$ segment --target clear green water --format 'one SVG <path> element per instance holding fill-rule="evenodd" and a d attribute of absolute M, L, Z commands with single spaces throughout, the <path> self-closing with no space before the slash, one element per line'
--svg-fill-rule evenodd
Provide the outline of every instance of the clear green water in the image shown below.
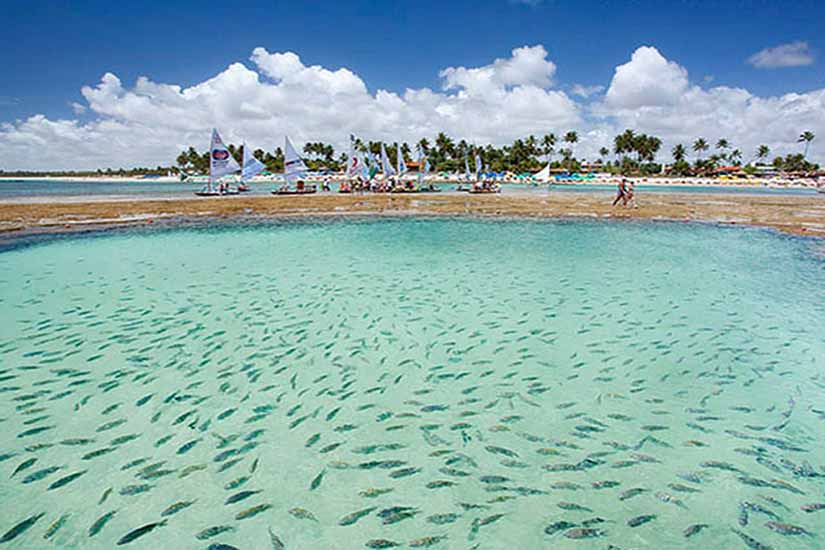
<path fill-rule="evenodd" d="M 270 531 L 289 549 L 390 547 L 475 548 L 745 548 L 734 528 L 773 548 L 819 548 L 825 538 L 825 510 L 806 512 L 800 506 L 825 502 L 825 262 L 816 243 L 754 230 L 670 224 L 491 222 L 444 220 L 375 220 L 127 233 L 55 241 L 0 253 L 0 503 L 0 548 L 113 548 L 128 532 L 166 519 L 166 523 L 124 545 L 128 548 L 279 548 Z M 782 535 L 765 525 L 772 520 L 802 527 L 811 535 Z M 547 535 L 544 528 L 563 520 L 575 525 Z M 695 523 L 709 526 L 689 539 L 682 532 Z M 632 528 L 627 521 L 646 514 L 656 518 Z M 163 517 L 173 503 L 192 501 L 191 505 Z M 66 513 L 65 523 L 46 540 L 50 526 Z M 210 538 L 209 527 L 228 527 Z M 756 506 L 741 514 L 743 500 Z"/>

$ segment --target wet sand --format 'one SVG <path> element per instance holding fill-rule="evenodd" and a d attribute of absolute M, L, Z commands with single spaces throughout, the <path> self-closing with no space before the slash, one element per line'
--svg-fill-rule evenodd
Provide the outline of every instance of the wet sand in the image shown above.
<path fill-rule="evenodd" d="M 566 194 L 552 192 L 546 195 L 476 195 L 452 193 L 433 194 L 355 195 L 323 194 L 300 196 L 272 196 L 175 199 L 46 201 L 34 203 L 0 203 L 0 230 L 9 238 L 19 234 L 77 231 L 126 224 L 172 224 L 190 220 L 226 219 L 249 220 L 303 216 L 350 215 L 409 215 L 562 218 L 595 218 L 602 219 L 690 221 L 772 228 L 790 234 L 825 237 L 825 195 L 798 197 L 787 196 L 675 194 L 652 194 L 639 196 L 637 208 L 611 207 L 612 196 L 602 192 Z"/>

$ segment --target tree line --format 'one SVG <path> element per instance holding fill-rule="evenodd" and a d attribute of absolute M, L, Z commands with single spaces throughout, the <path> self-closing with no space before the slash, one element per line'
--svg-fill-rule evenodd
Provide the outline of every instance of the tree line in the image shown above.
<path fill-rule="evenodd" d="M 580 137 L 575 130 L 558 135 L 549 133 L 539 137 L 532 135 L 514 140 L 511 144 L 498 147 L 489 144 L 480 146 L 463 139 L 457 141 L 441 131 L 431 143 L 426 137 L 414 144 L 390 142 L 355 140 L 354 145 L 359 151 L 372 153 L 377 159 L 383 143 L 392 164 L 396 164 L 396 151 L 399 146 L 405 163 L 417 161 L 416 149 L 421 149 L 426 154 L 433 170 L 439 172 L 463 172 L 466 161 L 474 172 L 474 156 L 478 154 L 488 171 L 521 173 L 536 172 L 549 162 L 553 169 L 572 172 L 591 169 L 626 175 L 649 175 L 662 173 L 663 165 L 655 161 L 662 147 L 662 139 L 628 129 L 614 137 L 612 147 L 601 147 L 596 158 L 589 161 L 576 155 Z M 804 131 L 798 138 L 802 151 L 770 159 L 770 147 L 761 144 L 754 151 L 746 152 L 734 147 L 728 139 L 721 138 L 712 146 L 705 138 L 699 137 L 689 144 L 677 143 L 670 151 L 671 162 L 665 167 L 666 174 L 684 176 L 707 174 L 723 166 L 744 166 L 745 171 L 754 172 L 753 163 L 768 164 L 783 172 L 812 172 L 820 166 L 807 160 L 808 148 L 815 138 L 814 132 Z M 124 176 L 161 175 L 171 171 L 205 175 L 209 170 L 209 153 L 190 146 L 176 157 L 176 165 L 171 167 L 112 169 L 88 171 L 0 171 L 0 176 L 9 177 L 66 176 Z M 322 142 L 308 142 L 302 147 L 309 170 L 341 171 L 346 164 L 347 152 L 336 152 L 333 145 Z M 256 149 L 252 153 L 272 173 L 283 172 L 284 151 L 279 147 L 271 151 Z M 229 144 L 227 148 L 240 165 L 243 154 L 243 145 Z"/>
<path fill-rule="evenodd" d="M 628 129 L 614 137 L 612 150 L 607 147 L 601 147 L 597 158 L 590 161 L 575 155 L 579 137 L 578 132 L 570 131 L 558 136 L 553 133 L 516 139 L 511 144 L 498 147 L 489 144 L 482 146 L 473 144 L 464 139 L 456 140 L 441 131 L 431 143 L 426 137 L 412 145 L 407 143 L 354 140 L 356 150 L 378 157 L 383 144 L 392 165 L 396 164 L 396 151 L 400 148 L 404 162 L 416 162 L 418 157 L 414 150 L 421 150 L 427 156 L 433 171 L 460 172 L 464 170 L 466 160 L 474 171 L 474 157 L 478 154 L 487 169 L 498 172 L 508 171 L 517 173 L 536 172 L 549 162 L 552 168 L 571 172 L 595 168 L 616 174 L 633 175 L 649 175 L 661 173 L 663 166 L 655 161 L 662 147 L 662 139 Z M 684 176 L 699 175 L 713 172 L 723 166 L 745 166 L 746 171 L 753 170 L 752 163 L 766 164 L 770 153 L 768 145 L 762 145 L 747 155 L 724 138 L 718 139 L 713 148 L 705 138 L 700 137 L 688 145 L 678 143 L 669 151 L 673 161 L 665 167 L 668 174 Z M 346 164 L 347 152 L 337 153 L 332 145 L 321 142 L 307 142 L 303 148 L 309 170 L 341 171 Z M 770 163 L 776 170 L 791 172 L 807 172 L 818 170 L 819 166 L 807 160 L 808 148 L 816 136 L 807 130 L 800 135 L 798 142 L 805 145 L 802 153 L 775 157 Z M 177 156 L 177 166 L 182 170 L 195 173 L 207 173 L 209 168 L 209 154 L 190 147 Z M 275 173 L 283 171 L 284 154 L 280 146 L 271 152 L 257 149 L 252 154 L 264 164 L 269 172 Z M 227 148 L 240 164 L 243 154 L 243 147 L 231 143 Z"/>

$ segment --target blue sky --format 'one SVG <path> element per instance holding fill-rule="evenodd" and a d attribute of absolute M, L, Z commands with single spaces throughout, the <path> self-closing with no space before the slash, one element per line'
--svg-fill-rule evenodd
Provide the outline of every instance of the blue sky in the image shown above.
<path fill-rule="evenodd" d="M 693 81 L 712 76 L 714 85 L 744 86 L 757 95 L 774 95 L 823 87 L 825 76 L 820 59 L 809 66 L 772 71 L 756 69 L 744 61 L 761 49 L 799 40 L 807 41 L 815 52 L 825 51 L 825 36 L 821 31 L 825 8 L 822 1 L 693 1 L 547 0 L 534 4 L 504 0 L 483 1 L 353 2 L 152 2 L 132 0 L 125 2 L 13 2 L 4 7 L 5 78 L 0 79 L 0 120 L 8 121 L 38 113 L 53 117 L 72 117 L 70 102 L 80 100 L 80 86 L 96 83 L 104 72 L 111 71 L 128 84 L 143 74 L 155 81 L 190 85 L 206 79 L 235 61 L 247 59 L 253 47 L 262 46 L 271 51 L 295 50 L 306 64 L 349 68 L 362 77 L 372 91 L 378 87 L 401 92 L 407 87 L 438 87 L 438 71 L 450 65 L 480 66 L 522 44 L 543 44 L 558 67 L 556 79 L 562 83 L 607 84 L 616 65 L 624 62 L 635 48 L 649 43 L 688 69 Z"/>
<path fill-rule="evenodd" d="M 213 127 L 219 127 L 227 141 L 249 140 L 267 149 L 276 147 L 288 133 L 296 143 L 321 140 L 343 147 L 351 131 L 367 139 L 416 140 L 443 131 L 475 143 L 505 143 L 530 134 L 580 132 L 577 154 L 589 159 L 626 127 L 662 137 L 664 157 L 675 143 L 689 144 L 700 135 L 712 142 L 724 136 L 747 157 L 759 144 L 768 144 L 775 155 L 798 152 L 797 136 L 807 129 L 821 136 L 810 146 L 810 158 L 825 163 L 825 38 L 820 28 L 825 12 L 823 0 L 772 1 L 528 0 L 381 2 L 161 2 L 92 2 L 16 2 L 4 6 L 4 78 L 0 80 L 0 169 L 87 168 L 168 164 L 182 148 L 203 143 Z"/>

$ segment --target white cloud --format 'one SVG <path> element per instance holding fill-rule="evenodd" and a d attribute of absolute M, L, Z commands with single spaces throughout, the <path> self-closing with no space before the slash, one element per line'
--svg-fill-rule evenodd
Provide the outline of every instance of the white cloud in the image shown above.
<path fill-rule="evenodd" d="M 590 112 L 599 119 L 612 123 L 617 130 L 629 128 L 663 137 L 662 158 L 667 158 L 670 147 L 676 143 L 689 144 L 700 136 L 712 142 L 724 137 L 743 152 L 744 159 L 748 160 L 758 145 L 763 143 L 770 146 L 775 155 L 801 151 L 795 141 L 802 131 L 810 130 L 825 138 L 825 89 L 802 93 L 790 93 L 773 97 L 757 97 L 745 89 L 720 86 L 705 88 L 689 82 L 687 70 L 674 62 L 667 60 L 654 48 L 643 47 L 636 50 L 628 63 L 617 67 L 603 102 L 595 105 Z M 808 155 L 821 161 L 824 148 L 814 141 Z"/>
<path fill-rule="evenodd" d="M 610 106 L 621 109 L 632 109 L 644 106 L 661 106 L 672 105 L 686 90 L 688 86 L 687 71 L 676 63 L 667 60 L 653 47 L 645 46 L 639 48 L 633 53 L 630 61 L 616 68 L 614 76 L 606 93 L 606 101 Z"/>
<path fill-rule="evenodd" d="M 602 92 L 605 88 L 604 86 L 600 85 L 587 86 L 579 84 L 572 85 L 571 92 L 572 94 L 586 99 L 594 95 Z"/>
<path fill-rule="evenodd" d="M 767 48 L 760 51 L 748 58 L 747 62 L 757 68 L 777 68 L 807 66 L 814 62 L 815 57 L 807 42 L 800 41 L 780 45 L 772 48 Z"/>
<path fill-rule="evenodd" d="M 760 143 L 768 144 L 776 155 L 800 150 L 795 138 L 806 129 L 822 137 L 811 144 L 809 157 L 825 161 L 825 89 L 760 98 L 744 89 L 692 83 L 686 69 L 649 46 L 638 48 L 627 63 L 618 66 L 603 96 L 599 86 L 571 86 L 570 95 L 553 86 L 557 68 L 541 45 L 514 49 L 510 56 L 479 67 L 447 67 L 440 72 L 441 89 L 413 88 L 398 92 L 379 89 L 371 93 L 364 81 L 350 69 L 305 65 L 296 53 L 254 49 L 249 66 L 235 62 L 211 78 L 190 87 L 154 82 L 142 76 L 131 87 L 109 72 L 95 85 L 82 87 L 83 102 L 72 106 L 84 119 L 51 119 L 41 115 L 0 125 L 0 169 L 79 169 L 171 164 L 179 151 L 191 145 L 204 150 L 212 127 L 218 127 L 226 141 L 247 143 L 269 150 L 281 145 L 286 133 L 297 143 L 322 140 L 343 147 L 350 132 L 366 139 L 415 141 L 445 131 L 454 138 L 479 143 L 503 144 L 527 135 L 576 130 L 581 135 L 575 154 L 594 159 L 600 146 L 610 146 L 613 135 L 627 128 L 657 135 L 665 141 L 660 158 L 667 158 L 670 147 L 677 142 L 688 144 L 701 135 L 710 141 L 725 137 L 742 150 L 746 160 Z"/>
<path fill-rule="evenodd" d="M 226 141 L 238 142 L 244 139 L 253 146 L 271 149 L 282 144 L 284 133 L 297 142 L 322 140 L 344 145 L 350 131 L 366 139 L 399 139 L 412 142 L 444 131 L 457 138 L 466 138 L 481 143 L 504 143 L 528 133 L 540 133 L 552 128 L 571 128 L 582 124 L 579 106 L 562 91 L 550 88 L 556 68 L 543 46 L 514 48 L 510 57 L 477 68 L 451 67 L 441 70 L 442 90 L 408 89 L 399 94 L 381 89 L 371 94 L 362 79 L 347 68 L 332 70 L 318 66 L 306 66 L 295 52 L 269 52 L 263 48 L 255 48 L 250 59 L 252 68 L 236 62 L 210 79 L 190 87 L 158 83 L 141 76 L 132 88 L 125 86 L 117 76 L 107 72 L 96 86 L 84 86 L 81 92 L 87 104 L 73 106 L 76 114 L 86 107 L 90 121 L 52 120 L 38 114 L 29 119 L 0 126 L 0 167 L 7 169 L 86 168 L 170 164 L 180 150 L 190 145 L 205 148 L 211 126 L 219 127 Z"/>

